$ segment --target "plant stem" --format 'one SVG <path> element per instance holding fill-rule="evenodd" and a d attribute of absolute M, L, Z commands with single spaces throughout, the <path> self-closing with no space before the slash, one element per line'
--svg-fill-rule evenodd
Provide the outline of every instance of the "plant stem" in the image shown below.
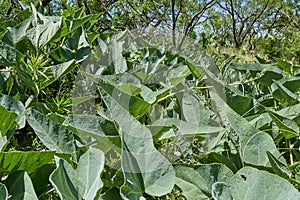
<path fill-rule="evenodd" d="M 289 154 L 290 160 L 290 164 L 293 165 L 293 157 L 292 150 L 293 146 L 290 141 L 291 140 L 288 140 Z"/>

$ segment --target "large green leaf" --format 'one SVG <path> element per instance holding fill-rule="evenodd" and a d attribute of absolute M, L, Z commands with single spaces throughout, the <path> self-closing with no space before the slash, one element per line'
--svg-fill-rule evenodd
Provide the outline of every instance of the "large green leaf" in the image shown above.
<path fill-rule="evenodd" d="M 229 185 L 231 193 L 233 199 L 254 200 L 260 199 L 285 200 L 299 200 L 300 196 L 299 192 L 286 180 L 276 175 L 268 173 L 268 172 L 249 167 L 245 167 L 236 173 L 232 178 Z"/>
<path fill-rule="evenodd" d="M 9 175 L 9 177 L 5 181 L 5 185 L 7 186 L 10 197 L 11 200 L 38 200 L 37 196 L 36 195 L 30 178 L 26 172 L 24 171 L 18 171 L 13 174 Z"/>
<path fill-rule="evenodd" d="M 122 41 L 118 41 L 115 39 L 113 39 L 112 42 L 110 50 L 109 64 L 113 66 L 114 68 L 114 72 L 117 74 L 125 72 L 127 70 L 127 66 L 126 61 L 122 54 L 123 48 L 123 43 Z"/>
<path fill-rule="evenodd" d="M 54 162 L 53 164 L 47 164 L 40 167 L 34 171 L 34 173 L 30 175 L 34 188 L 38 197 L 39 197 L 47 193 L 51 190 L 53 189 L 53 188 L 49 181 L 50 174 L 56 169 Z"/>
<path fill-rule="evenodd" d="M 79 195 L 75 185 L 73 184 L 77 184 L 72 182 L 72 179 L 75 174 L 74 169 L 65 161 L 61 159 L 60 159 L 57 164 L 57 168 L 50 176 L 50 181 L 57 191 L 61 199 L 77 200 Z"/>
<path fill-rule="evenodd" d="M 25 109 L 23 103 L 18 100 L 10 96 L 0 94 L 0 105 L 4 107 L 10 111 L 17 114 L 18 116 L 16 120 L 19 126 L 18 128 L 20 129 L 25 127 Z"/>
<path fill-rule="evenodd" d="M 141 85 L 141 91 L 140 95 L 142 96 L 145 101 L 152 105 L 160 99 L 164 98 L 169 93 L 170 89 L 171 88 L 167 88 L 159 89 L 155 91 L 153 91 L 149 88 L 143 85 Z"/>
<path fill-rule="evenodd" d="M 7 200 L 8 198 L 8 192 L 6 186 L 4 184 L 0 183 L 0 198 L 3 200 Z"/>
<path fill-rule="evenodd" d="M 200 70 L 199 69 L 194 63 L 189 60 L 186 60 L 187 65 L 189 68 L 192 74 L 198 79 L 202 77 L 202 71 Z"/>
<path fill-rule="evenodd" d="M 115 86 L 123 87 L 124 84 L 131 84 L 135 86 L 140 87 L 141 85 L 141 81 L 135 76 L 129 73 L 126 73 L 125 71 L 125 73 L 109 75 L 105 75 L 101 76 L 101 80 L 102 79 L 107 82 Z"/>
<path fill-rule="evenodd" d="M 289 139 L 295 137 L 297 137 L 300 131 L 299 127 L 295 121 L 284 117 L 274 112 L 269 111 L 269 114 L 273 121 L 282 133 L 285 138 Z"/>
<path fill-rule="evenodd" d="M 182 194 L 189 200 L 208 199 L 212 198 L 212 187 L 214 183 L 219 182 L 229 183 L 231 177 L 234 175 L 233 172 L 224 165 L 220 164 L 207 164 L 205 165 L 201 165 L 194 168 L 191 168 L 185 165 L 176 165 L 174 166 L 176 173 L 176 185 L 182 190 Z"/>
<path fill-rule="evenodd" d="M 19 63 L 22 58 L 23 55 L 17 50 L 13 47 L 5 44 L 0 44 L 0 65 L 3 66 L 15 66 Z"/>
<path fill-rule="evenodd" d="M 150 109 L 150 104 L 138 97 L 134 96 L 131 95 L 125 92 L 124 92 L 113 85 L 110 85 L 112 84 L 106 82 L 101 76 L 97 76 L 83 72 L 84 75 L 96 83 L 100 85 L 101 88 L 105 90 L 105 92 L 114 97 L 115 99 L 118 103 L 120 105 L 132 114 L 134 117 L 139 118 L 146 114 Z"/>
<path fill-rule="evenodd" d="M 1 136 L 5 136 L 9 130 L 12 130 L 15 126 L 15 122 L 18 116 L 18 115 L 14 113 L 9 111 L 4 107 L 0 105 L 0 114 L 1 112 L 0 119 L 1 123 L 0 124 L 0 132 Z"/>
<path fill-rule="evenodd" d="M 277 83 L 281 83 L 281 84 L 292 92 L 295 93 L 300 91 L 300 77 L 296 76 L 297 77 L 286 77 L 277 81 Z M 275 93 L 273 90 L 273 94 Z"/>
<path fill-rule="evenodd" d="M 238 167 L 239 168 L 241 164 L 239 162 L 241 161 L 235 158 L 239 157 L 237 155 L 230 152 L 223 152 L 223 154 L 221 154 L 218 152 L 211 152 L 211 153 L 207 155 L 206 159 L 207 163 L 219 163 L 223 164 L 227 167 L 232 171 L 234 172 L 234 173 L 238 171 Z"/>
<path fill-rule="evenodd" d="M 166 70 L 167 74 L 166 77 L 168 83 L 169 80 L 174 87 L 176 86 L 188 77 L 191 73 L 189 68 L 185 65 L 178 65 L 176 66 L 175 66 L 170 69 Z"/>
<path fill-rule="evenodd" d="M 40 76 L 39 81 L 41 84 L 40 89 L 42 89 L 46 87 L 57 80 L 64 75 L 71 71 L 75 67 L 74 60 L 70 60 L 70 61 L 58 64 L 58 65 L 51 66 L 47 67 L 43 74 L 46 76 Z"/>
<path fill-rule="evenodd" d="M 146 126 L 151 131 L 153 135 L 160 134 L 168 130 L 173 126 L 171 125 L 175 125 L 183 135 L 205 135 L 213 133 L 217 133 L 222 131 L 225 129 L 222 127 L 218 127 L 206 125 L 201 125 L 180 120 L 181 119 L 171 118 L 163 118 L 155 121 L 151 124 Z"/>
<path fill-rule="evenodd" d="M 42 17 L 44 18 L 43 23 L 48 27 L 44 30 L 43 30 L 39 37 L 39 41 L 38 42 L 39 48 L 41 48 L 50 42 L 51 42 L 52 38 L 57 34 L 62 24 L 62 19 L 61 17 L 51 16 L 53 17 L 46 16 L 48 17 Z"/>
<path fill-rule="evenodd" d="M 27 37 L 29 40 L 31 44 L 31 45 L 37 49 L 39 48 L 39 38 L 42 33 L 43 32 L 49 27 L 45 24 L 40 24 L 38 25 L 33 25 L 33 27 L 32 27 L 28 30 L 27 31 Z M 34 23 L 36 24 L 39 22 Z"/>
<path fill-rule="evenodd" d="M 105 192 L 105 194 L 103 194 L 99 200 L 107 200 L 118 199 L 122 199 L 120 195 L 119 189 L 115 188 L 113 188 Z"/>
<path fill-rule="evenodd" d="M 5 149 L 8 144 L 8 143 L 12 137 L 14 135 L 15 131 L 13 128 L 12 130 L 8 132 L 5 136 L 0 136 L 0 149 L 1 151 L 5 150 Z"/>
<path fill-rule="evenodd" d="M 2 91 L 6 88 L 5 87 L 9 80 L 10 80 L 13 78 L 9 75 L 11 75 L 10 72 L 0 71 L 0 91 Z"/>
<path fill-rule="evenodd" d="M 253 98 L 246 96 L 242 95 L 244 94 L 239 94 L 239 92 L 232 87 L 230 87 L 226 85 L 225 87 L 227 91 L 226 96 L 226 103 L 236 112 L 240 115 L 242 116 L 252 114 L 253 110 Z"/>
<path fill-rule="evenodd" d="M 212 92 L 211 91 L 211 96 L 216 103 L 219 109 L 224 113 L 226 118 L 230 124 L 230 127 L 237 133 L 240 147 L 240 154 L 243 160 L 248 163 L 256 165 L 266 166 L 270 166 L 269 160 L 266 152 L 269 151 L 278 159 L 279 159 L 283 162 L 285 162 L 275 145 L 271 136 L 266 133 L 259 130 L 254 127 L 245 119 L 231 109 L 219 96 Z"/>
<path fill-rule="evenodd" d="M 293 65 L 279 58 L 274 57 L 274 59 L 277 63 L 277 67 L 278 66 L 284 71 L 290 74 L 293 74 Z"/>
<path fill-rule="evenodd" d="M 123 197 L 129 199 L 139 199 L 145 191 L 148 195 L 159 196 L 169 193 L 172 189 L 174 185 L 174 177 L 175 173 L 171 163 L 156 150 L 154 146 L 151 133 L 149 129 L 142 125 L 109 94 L 103 90 L 100 90 L 103 99 L 110 112 L 112 117 L 119 127 L 122 140 L 122 168 L 125 178 L 125 182 L 121 190 Z"/>
<path fill-rule="evenodd" d="M 246 96 L 240 91 L 234 87 L 224 83 L 216 76 L 216 74 L 209 71 L 210 65 L 208 62 L 209 66 L 203 66 L 197 65 L 191 61 L 187 59 L 187 61 L 189 65 L 193 65 L 193 70 L 197 70 L 199 73 L 203 73 L 206 74 L 208 79 L 206 83 L 212 85 L 215 90 L 217 91 L 218 95 L 222 97 L 224 99 L 226 99 L 226 103 L 236 112 L 241 115 L 248 114 L 251 114 L 251 112 L 249 113 L 249 110 L 252 110 L 253 104 L 253 99 L 250 97 Z"/>
<path fill-rule="evenodd" d="M 257 82 L 258 81 L 268 86 L 270 86 L 273 82 L 273 80 L 278 80 L 282 78 L 284 73 L 283 71 L 274 66 L 266 64 L 244 64 L 234 63 L 230 65 L 230 67 L 236 70 L 244 72 L 250 71 L 251 77 L 254 78 L 258 78 Z"/>
<path fill-rule="evenodd" d="M 51 150 L 57 151 L 58 153 L 62 153 L 71 154 L 75 159 L 76 157 L 77 147 L 75 142 L 75 138 L 72 132 L 67 129 L 61 125 L 51 120 L 39 112 L 35 110 L 31 109 L 27 109 L 29 110 L 26 110 L 26 118 L 29 124 L 33 129 L 36 134 L 47 148 Z"/>
<path fill-rule="evenodd" d="M 69 115 L 62 125 L 75 129 L 80 138 L 86 141 L 90 141 L 90 138 L 96 139 L 93 143 L 93 147 L 97 148 L 101 150 L 106 153 L 112 148 L 116 150 L 120 153 L 121 143 L 119 135 L 114 123 L 102 117 L 94 115 Z"/>
<path fill-rule="evenodd" d="M 30 69 L 28 65 L 24 63 L 21 63 L 15 67 L 18 77 L 18 86 L 21 88 L 27 88 L 32 90 L 37 95 L 39 92 L 39 88 L 36 82 L 36 81 L 38 78 L 37 76 L 33 76 L 33 71 L 31 70 Z M 26 89 L 22 89 L 20 90 L 24 90 Z"/>
<path fill-rule="evenodd" d="M 41 48 L 52 40 L 59 30 L 61 26 L 62 22 L 62 18 L 58 16 L 45 16 L 38 12 L 37 11 L 33 4 L 31 4 L 31 8 L 33 16 L 32 22 L 32 26 L 27 32 L 27 36 L 28 38 L 36 49 Z"/>
<path fill-rule="evenodd" d="M 299 96 L 291 91 L 284 85 L 279 81 L 275 81 L 274 79 L 274 83 L 272 85 L 273 97 L 279 101 L 283 104 L 286 104 L 293 105 L 297 103 L 299 103 Z"/>
<path fill-rule="evenodd" d="M 98 191 L 103 185 L 103 184 L 100 178 L 101 173 L 104 167 L 104 155 L 101 151 L 94 148 L 89 148 L 89 150 L 83 154 L 80 158 L 76 170 L 67 162 L 62 159 L 58 159 L 58 166 L 56 170 L 51 174 L 50 179 L 51 182 L 54 186 L 62 199 L 75 200 L 82 199 L 93 200 L 96 196 Z"/>
<path fill-rule="evenodd" d="M 194 94 L 192 90 L 185 90 L 183 93 L 182 98 L 179 97 L 179 102 L 181 103 L 181 107 L 182 119 L 190 123 L 205 125 L 208 125 L 210 121 L 210 114 L 209 110 L 205 108 L 204 103 L 200 101 L 200 99 Z"/>
<path fill-rule="evenodd" d="M 125 93 L 129 94 L 133 96 L 141 95 L 144 100 L 150 104 L 154 104 L 159 98 L 162 98 L 167 95 L 170 89 L 171 88 L 164 88 L 153 91 L 148 87 L 144 85 L 142 85 L 141 81 L 135 76 L 131 74 L 127 73 L 121 73 L 123 74 L 101 76 L 102 79 Z"/>
<path fill-rule="evenodd" d="M 0 166 L 0 171 L 3 173 L 12 173 L 16 171 L 23 170 L 30 174 L 35 171 L 35 169 L 49 163 L 51 163 L 54 157 L 55 152 L 51 151 L 46 151 L 42 152 L 0 152 L 0 161 L 1 159 Z"/>
<path fill-rule="evenodd" d="M 95 18 L 98 18 L 100 14 L 93 14 L 95 15 L 90 15 L 78 18 L 79 19 L 69 20 L 63 17 L 63 25 L 61 33 L 61 36 L 65 36 L 69 34 L 74 32 L 75 30 L 79 28 L 86 23 L 91 20 Z"/>
<path fill-rule="evenodd" d="M 32 20 L 32 18 L 28 18 L 19 24 L 11 28 L 8 28 L 8 31 L 3 39 L 4 41 L 12 46 L 24 37 L 26 36 L 26 32 L 29 27 Z"/>
<path fill-rule="evenodd" d="M 77 29 L 69 39 L 63 46 L 59 47 L 53 51 L 51 52 L 51 56 L 56 60 L 59 62 L 64 62 L 69 61 L 74 59 L 76 63 L 78 63 L 84 60 L 90 53 L 90 44 L 87 42 L 84 30 L 82 28 L 78 29 Z"/>
<path fill-rule="evenodd" d="M 275 113 L 281 116 L 290 120 L 292 120 L 296 121 L 296 118 L 299 117 L 298 110 L 300 110 L 300 104 L 295 104 L 297 105 L 289 106 L 278 111 L 272 111 Z M 268 112 L 266 112 L 258 116 L 252 120 L 251 119 L 250 124 L 258 128 L 260 128 L 263 126 L 272 122 L 272 118 L 270 116 Z"/>
<path fill-rule="evenodd" d="M 108 135 L 114 136 L 118 135 L 118 131 L 116 128 L 114 123 L 102 117 L 94 115 L 71 115 L 64 121 L 64 125 L 73 127 L 80 131 L 84 132 L 101 136 L 110 136 Z"/>
<path fill-rule="evenodd" d="M 277 159 L 269 152 L 267 152 L 270 163 L 274 172 L 275 173 L 283 178 L 287 179 L 291 178 L 292 174 L 286 163 L 283 163 Z"/>

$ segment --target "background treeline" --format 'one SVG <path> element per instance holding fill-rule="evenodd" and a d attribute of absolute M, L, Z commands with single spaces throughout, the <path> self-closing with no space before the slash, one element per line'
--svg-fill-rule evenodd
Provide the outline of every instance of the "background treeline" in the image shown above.
<path fill-rule="evenodd" d="M 1 21 L 3 22 L 7 20 L 13 23 L 19 23 L 13 18 L 21 8 L 20 2 L 27 3 L 32 2 L 38 9 L 38 10 L 46 15 L 56 15 L 67 9 L 67 2 L 74 7 L 83 7 L 86 14 L 100 14 L 97 23 L 100 32 L 110 30 L 139 29 L 143 29 L 148 31 L 160 29 L 165 30 L 172 30 L 174 34 L 173 42 L 175 47 L 180 47 L 186 36 L 196 39 L 203 47 L 223 61 L 237 57 L 247 61 L 256 59 L 252 56 L 260 56 L 268 62 L 274 61 L 273 58 L 280 58 L 296 64 L 300 62 L 299 48 L 300 44 L 300 2 L 297 0 L 260 0 L 256 1 L 248 0 L 202 0 L 198 1 L 182 0 L 128 0 L 124 1 L 112 0 L 105 1 L 101 0 L 79 0 L 61 1 L 51 0 L 35 1 L 1 0 Z M 185 36 L 178 40 L 174 37 L 179 33 Z"/>

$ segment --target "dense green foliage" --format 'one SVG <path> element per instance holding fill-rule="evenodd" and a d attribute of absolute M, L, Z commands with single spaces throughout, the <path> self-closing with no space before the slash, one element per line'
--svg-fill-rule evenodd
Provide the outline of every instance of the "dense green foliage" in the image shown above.
<path fill-rule="evenodd" d="M 300 112 L 299 19 L 299 9 L 294 1 L 271 1 L 257 1 L 257 11 L 251 8 L 256 6 L 247 1 L 241 4 L 237 1 L 201 1 L 196 7 L 194 1 L 113 1 L 83 1 L 69 2 L 44 1 L 29 5 L 27 1 L 2 2 L 0 33 L 0 177 L 0 199 L 64 199 L 68 200 L 87 199 L 207 199 L 264 199 L 293 200 L 300 199 L 300 140 Z M 172 27 L 170 33 L 163 32 L 168 27 Z M 140 28 L 133 32 L 127 28 Z M 184 34 L 177 35 L 178 30 Z M 231 8 L 236 9 L 233 15 Z"/>

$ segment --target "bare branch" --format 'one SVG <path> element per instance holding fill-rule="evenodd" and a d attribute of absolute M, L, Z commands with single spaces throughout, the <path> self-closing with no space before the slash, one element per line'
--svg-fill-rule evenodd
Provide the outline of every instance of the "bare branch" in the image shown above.
<path fill-rule="evenodd" d="M 193 30 L 197 23 L 203 15 L 207 10 L 215 5 L 216 1 L 215 0 L 211 0 L 205 4 L 192 18 L 191 20 L 185 28 L 184 33 L 182 37 L 179 45 L 178 48 L 179 49 L 181 48 L 186 37 L 191 30 Z"/>
<path fill-rule="evenodd" d="M 171 1 L 171 5 L 172 21 L 172 42 L 175 49 L 176 47 L 176 37 L 175 33 L 176 27 L 176 21 L 177 21 L 175 13 L 175 0 L 173 0 Z"/>
<path fill-rule="evenodd" d="M 263 14 L 267 8 L 270 0 L 266 0 L 268 1 L 265 4 L 265 5 L 258 14 L 253 20 L 254 21 L 250 22 L 250 24 L 245 31 L 243 35 L 243 37 L 241 33 L 242 38 L 241 41 L 242 42 L 243 42 L 250 31 L 253 27 L 254 25 L 257 21 Z"/>
<path fill-rule="evenodd" d="M 239 48 L 240 43 L 239 40 L 239 36 L 237 35 L 236 28 L 236 22 L 237 24 L 234 13 L 234 7 L 233 2 L 234 1 L 230 0 L 231 13 L 232 23 L 233 32 L 234 40 L 237 48 L 238 46 Z"/>

